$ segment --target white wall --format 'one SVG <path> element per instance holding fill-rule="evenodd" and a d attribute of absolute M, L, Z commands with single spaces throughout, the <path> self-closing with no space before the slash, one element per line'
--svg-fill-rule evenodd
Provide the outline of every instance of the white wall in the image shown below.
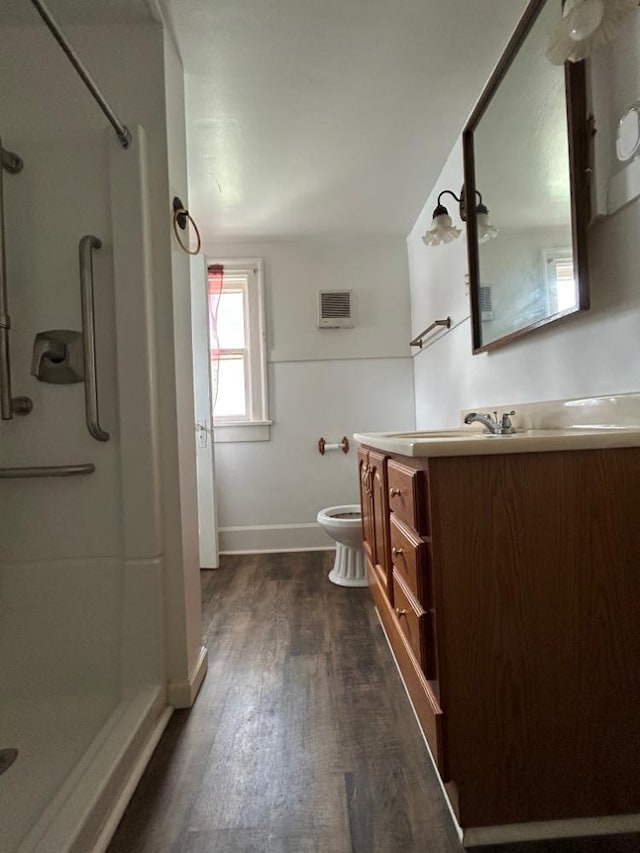
<path fill-rule="evenodd" d="M 359 501 L 355 443 L 347 455 L 337 451 L 319 455 L 316 445 L 320 436 L 333 443 L 346 436 L 351 440 L 354 431 L 412 428 L 414 423 L 411 361 L 409 357 L 409 290 L 404 241 L 398 238 L 211 244 L 204 246 L 207 258 L 256 257 L 264 258 L 270 413 L 273 422 L 270 441 L 216 445 L 216 464 L 221 550 L 258 550 L 331 546 L 332 542 L 315 524 L 317 511 L 327 506 Z M 319 288 L 354 290 L 354 330 L 318 330 L 316 322 L 316 293 Z"/>
<path fill-rule="evenodd" d="M 454 147 L 436 185 L 407 240 L 411 277 L 412 328 L 418 332 L 430 319 L 451 314 L 454 327 L 414 359 L 417 427 L 424 428 L 458 424 L 461 410 L 476 407 L 636 391 L 640 385 L 640 292 L 637 285 L 637 273 L 640 263 L 640 206 L 637 201 L 610 217 L 594 224 L 589 232 L 591 310 L 535 332 L 514 343 L 490 353 L 472 356 L 468 298 L 463 280 L 467 269 L 465 234 L 451 244 L 427 248 L 420 239 L 430 222 L 438 192 L 445 188 L 459 189 L 463 180 L 462 151 L 459 141 Z M 631 100 L 640 97 L 638 41 L 625 37 L 611 49 L 616 56 L 612 77 L 615 91 L 616 74 L 626 81 L 627 97 Z M 629 91 L 628 80 L 636 80 L 635 91 Z M 608 116 L 596 116 L 597 121 L 607 121 Z"/>

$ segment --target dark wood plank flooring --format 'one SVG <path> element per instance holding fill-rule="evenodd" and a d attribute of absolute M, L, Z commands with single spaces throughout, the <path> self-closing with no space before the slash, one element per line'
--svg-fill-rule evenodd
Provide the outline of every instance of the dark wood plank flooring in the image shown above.
<path fill-rule="evenodd" d="M 331 552 L 224 557 L 221 569 L 202 573 L 204 639 L 209 649 L 209 671 L 192 710 L 175 712 L 156 749 L 108 849 L 108 853 L 461 853 L 460 845 L 414 717 L 374 611 L 368 590 L 338 588 L 326 580 L 332 561 Z M 638 853 L 639 836 L 614 837 L 476 848 L 486 853 Z"/>

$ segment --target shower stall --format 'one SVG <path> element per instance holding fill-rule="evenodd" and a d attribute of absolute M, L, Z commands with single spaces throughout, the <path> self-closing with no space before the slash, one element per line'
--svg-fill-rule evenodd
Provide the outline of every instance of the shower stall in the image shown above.
<path fill-rule="evenodd" d="M 0 137 L 2 141 L 3 279 L 0 283 L 0 342 L 7 358 L 0 359 L 4 400 L 0 431 L 0 849 L 5 853 L 83 853 L 104 849 L 113 827 L 113 797 L 126 798 L 167 721 L 166 614 L 154 325 L 154 281 L 149 182 L 150 156 L 143 126 L 129 124 L 130 141 L 125 149 L 92 105 L 43 27 L 0 27 L 3 74 L 0 84 Z M 133 32 L 130 53 L 159 50 L 158 32 Z M 87 44 L 101 45 L 100 33 L 80 32 Z M 73 381 L 58 382 L 64 367 Z"/>

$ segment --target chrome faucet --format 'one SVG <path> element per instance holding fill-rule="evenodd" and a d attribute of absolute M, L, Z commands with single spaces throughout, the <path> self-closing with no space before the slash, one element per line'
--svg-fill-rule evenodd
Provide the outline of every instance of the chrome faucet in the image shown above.
<path fill-rule="evenodd" d="M 516 414 L 515 410 L 508 413 L 503 413 L 499 421 L 497 412 L 493 412 L 493 418 L 490 414 L 473 412 L 466 415 L 464 419 L 464 424 L 470 424 L 476 422 L 480 422 L 486 427 L 486 431 L 495 435 L 515 434 L 515 429 L 511 421 L 511 416 Z"/>

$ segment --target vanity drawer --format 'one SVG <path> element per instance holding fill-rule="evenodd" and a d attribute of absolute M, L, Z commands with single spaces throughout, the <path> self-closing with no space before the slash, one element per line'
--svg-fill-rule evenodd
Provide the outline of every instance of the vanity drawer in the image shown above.
<path fill-rule="evenodd" d="M 413 598 L 396 569 L 394 569 L 393 578 L 394 608 L 398 623 L 418 662 L 424 670 L 425 652 L 426 618 L 427 615 L 423 609 Z"/>
<path fill-rule="evenodd" d="M 370 564 L 367 560 L 371 589 L 380 620 L 384 628 L 406 688 L 437 767 L 444 782 L 449 780 L 443 728 L 443 713 L 438 700 L 422 668 L 418 662 L 389 601 L 377 580 Z"/>
<path fill-rule="evenodd" d="M 432 607 L 430 544 L 419 537 L 392 513 L 390 520 L 390 532 L 392 563 L 418 602 L 426 609 Z"/>
<path fill-rule="evenodd" d="M 426 496 L 427 492 L 425 479 L 427 474 L 424 470 L 411 468 L 391 458 L 387 467 L 388 479 L 389 508 L 420 535 L 429 535 L 429 524 L 427 500 Z"/>

